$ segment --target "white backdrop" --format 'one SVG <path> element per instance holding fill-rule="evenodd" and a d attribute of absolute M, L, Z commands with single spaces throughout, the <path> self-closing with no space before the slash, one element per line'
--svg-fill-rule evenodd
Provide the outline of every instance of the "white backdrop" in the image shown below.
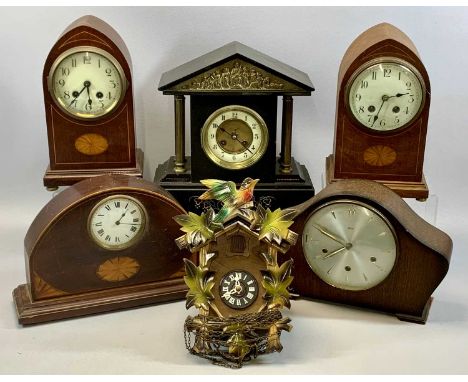
<path fill-rule="evenodd" d="M 25 280 L 22 240 L 31 221 L 51 196 L 42 186 L 42 178 L 48 162 L 47 140 L 41 78 L 44 62 L 50 49 L 64 29 L 78 17 L 89 14 L 102 18 L 117 30 L 126 43 L 132 57 L 138 146 L 145 151 L 145 178 L 152 180 L 157 165 L 174 153 L 173 120 L 173 98 L 158 93 L 157 86 L 162 73 L 234 40 L 241 42 L 309 74 L 316 89 L 312 97 L 295 97 L 293 129 L 293 156 L 307 166 L 317 191 L 321 188 L 325 157 L 332 152 L 337 74 L 342 55 L 354 38 L 371 26 L 386 21 L 403 30 L 415 43 L 430 76 L 432 97 L 425 161 L 425 174 L 432 194 L 439 196 L 437 226 L 451 235 L 454 245 L 451 269 L 436 293 L 428 325 L 418 326 L 399 322 L 392 317 L 312 302 L 297 302 L 290 313 L 296 328 L 284 337 L 284 354 L 268 357 L 242 372 L 259 373 L 286 372 L 281 363 L 293 365 L 298 372 L 369 372 L 380 373 L 468 372 L 466 341 L 468 337 L 468 296 L 466 282 L 468 240 L 464 235 L 468 226 L 466 197 L 468 190 L 466 175 L 468 128 L 468 8 L 382 7 L 268 7 L 222 7 L 124 8 L 120 7 L 2 8 L 0 28 L 0 125 L 2 176 L 0 191 L 0 291 L 0 372 L 116 372 L 184 373 L 224 371 L 187 355 L 183 345 L 181 326 L 186 314 L 183 302 L 21 329 L 17 326 L 10 291 Z M 131 332 L 128 322 L 138 320 L 136 332 Z M 169 354 L 163 346 L 173 342 L 173 350 Z M 394 355 L 390 364 L 387 357 L 390 351 Z M 122 337 L 112 337 L 113 332 Z"/>

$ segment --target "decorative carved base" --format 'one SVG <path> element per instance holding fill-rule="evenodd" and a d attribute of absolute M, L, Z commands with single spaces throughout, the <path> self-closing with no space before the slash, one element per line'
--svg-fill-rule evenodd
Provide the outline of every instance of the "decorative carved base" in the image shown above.
<path fill-rule="evenodd" d="M 301 203 L 314 196 L 315 191 L 308 172 L 304 165 L 301 165 L 292 158 L 292 172 L 288 174 L 281 173 L 277 160 L 275 182 L 269 183 L 258 183 L 255 188 L 255 202 L 260 203 L 266 208 L 274 209 L 279 208 L 287 208 Z M 197 197 L 206 191 L 206 187 L 199 183 L 191 181 L 191 158 L 187 157 L 186 167 L 187 171 L 183 173 L 178 173 L 174 171 L 175 157 L 170 157 L 167 161 L 157 167 L 154 178 L 154 182 L 172 194 L 182 206 L 186 210 L 199 213 L 206 207 L 206 203 L 217 203 L 212 201 L 199 201 Z M 217 205 L 211 205 L 216 211 Z"/>
<path fill-rule="evenodd" d="M 143 178 L 144 153 L 141 149 L 137 149 L 136 154 L 136 167 L 132 168 L 120 168 L 98 169 L 76 170 L 51 170 L 49 165 L 43 178 L 43 185 L 49 190 L 55 190 L 60 186 L 68 186 L 88 178 L 106 174 L 119 174 Z"/>
<path fill-rule="evenodd" d="M 425 201 L 429 195 L 429 191 L 424 175 L 423 176 L 421 182 L 390 181 L 386 180 L 374 180 L 390 188 L 391 189 L 403 198 L 414 198 L 420 201 Z M 326 179 L 327 185 L 333 182 L 340 180 L 339 178 L 335 178 L 334 173 L 334 158 L 333 153 L 326 158 Z"/>
<path fill-rule="evenodd" d="M 129 287 L 114 288 L 97 292 L 87 293 L 33 301 L 27 284 L 21 285 L 14 289 L 13 293 L 13 297 L 16 307 L 17 315 L 19 323 L 24 325 L 35 324 L 67 318 L 76 317 L 152 304 L 184 299 L 187 292 L 187 287 L 182 278 L 167 281 L 143 284 Z"/>

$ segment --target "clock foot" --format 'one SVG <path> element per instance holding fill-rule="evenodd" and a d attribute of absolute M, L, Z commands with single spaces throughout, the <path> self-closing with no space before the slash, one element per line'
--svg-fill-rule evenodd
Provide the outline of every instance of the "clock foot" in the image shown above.
<path fill-rule="evenodd" d="M 302 203 L 314 196 L 315 191 L 308 172 L 304 165 L 300 164 L 292 158 L 293 171 L 289 174 L 283 174 L 280 171 L 278 162 L 276 171 L 275 180 L 271 182 L 264 182 L 260 181 L 255 188 L 255 201 L 272 210 L 278 208 L 285 208 Z M 172 194 L 175 198 L 186 210 L 200 213 L 207 207 L 207 203 L 215 203 L 211 201 L 201 201 L 197 198 L 207 189 L 198 181 L 192 181 L 191 174 L 191 157 L 187 157 L 186 167 L 187 171 L 184 173 L 176 173 L 174 170 L 174 157 L 170 157 L 167 161 L 159 165 L 155 172 L 154 182 Z M 224 174 L 225 180 L 229 180 L 229 171 Z M 220 207 L 216 205 L 211 205 L 215 210 Z"/>
<path fill-rule="evenodd" d="M 369 175 L 363 174 L 352 174 L 346 178 L 341 178 L 335 177 L 335 170 L 334 155 L 332 154 L 326 158 L 326 179 L 327 185 L 334 182 L 344 179 L 366 179 L 373 180 L 382 184 L 391 189 L 401 197 L 404 198 L 414 198 L 420 201 L 425 201 L 429 195 L 429 190 L 423 173 L 421 182 L 413 181 L 395 181 L 372 179 Z"/>
<path fill-rule="evenodd" d="M 427 302 L 420 316 L 405 314 L 401 314 L 399 313 L 395 314 L 398 319 L 402 321 L 404 321 L 421 324 L 425 324 L 427 320 L 429 313 L 430 308 L 434 297 L 430 297 Z"/>
<path fill-rule="evenodd" d="M 70 186 L 82 180 L 106 174 L 115 174 L 132 176 L 142 178 L 143 176 L 144 153 L 141 149 L 137 149 L 136 154 L 136 162 L 135 167 L 99 168 L 101 169 L 59 170 L 52 170 L 48 166 L 43 178 L 43 183 L 47 190 L 54 191 L 60 186 Z"/>
<path fill-rule="evenodd" d="M 19 323 L 23 325 L 27 325 L 47 322 L 57 320 L 136 307 L 146 305 L 184 299 L 187 292 L 186 284 L 182 278 L 144 284 L 127 287 L 115 288 L 103 291 L 84 293 L 40 300 L 33 300 L 30 293 L 29 286 L 25 284 L 21 285 L 14 289 L 13 296 Z"/>

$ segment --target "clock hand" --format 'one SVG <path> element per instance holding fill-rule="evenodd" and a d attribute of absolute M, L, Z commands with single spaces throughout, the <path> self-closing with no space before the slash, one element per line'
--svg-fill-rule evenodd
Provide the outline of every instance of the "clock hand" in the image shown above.
<path fill-rule="evenodd" d="M 326 236 L 342 245 L 342 246 L 346 248 L 348 246 L 344 242 L 339 239 L 334 235 L 324 229 L 318 225 L 313 225 L 313 227 L 320 231 L 320 232 Z"/>
<path fill-rule="evenodd" d="M 84 90 L 88 88 L 88 92 L 89 90 L 89 86 L 92 84 L 88 81 L 85 81 L 84 84 L 84 86 L 78 94 L 74 98 L 70 103 L 69 106 L 71 106 L 82 93 Z"/>
<path fill-rule="evenodd" d="M 374 117 L 371 127 L 373 127 L 375 123 L 378 120 L 378 116 L 384 104 L 388 99 L 388 96 L 384 95 L 383 97 L 382 95 L 382 102 L 379 109 L 377 113 Z"/>
<path fill-rule="evenodd" d="M 245 146 L 243 142 L 239 140 L 237 134 L 235 132 L 231 133 L 230 133 L 224 129 L 225 128 L 220 127 L 220 130 L 227 134 L 231 137 L 231 139 L 238 141 L 244 148 L 252 154 L 252 151 L 246 146 Z"/>
<path fill-rule="evenodd" d="M 389 98 L 399 97 L 410 94 L 409 92 L 405 93 L 397 93 L 396 95 L 387 97 L 387 101 Z"/>
<path fill-rule="evenodd" d="M 320 256 L 322 260 L 325 259 L 329 258 L 344 250 L 345 249 L 349 249 L 346 247 L 342 247 L 332 252 L 328 253 L 323 256 Z"/>
<path fill-rule="evenodd" d="M 92 100 L 90 96 L 90 92 L 89 87 L 88 85 L 87 90 L 88 99 L 88 103 L 91 107 L 92 103 Z"/>
<path fill-rule="evenodd" d="M 119 222 L 118 225 L 141 225 L 141 223 L 125 223 Z"/>

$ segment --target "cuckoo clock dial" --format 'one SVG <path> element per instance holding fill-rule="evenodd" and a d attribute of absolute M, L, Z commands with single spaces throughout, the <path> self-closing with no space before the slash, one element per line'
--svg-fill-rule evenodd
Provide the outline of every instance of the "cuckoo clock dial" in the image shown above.
<path fill-rule="evenodd" d="M 234 270 L 236 271 L 231 271 L 225 274 L 221 279 L 219 287 L 219 292 L 222 302 L 233 309 L 244 309 L 251 305 L 256 299 L 258 295 L 258 283 L 252 274 L 246 271 L 240 270 Z"/>
<path fill-rule="evenodd" d="M 331 184 L 310 200 L 294 208 L 298 213 L 293 229 L 301 235 L 301 240 L 290 252 L 294 262 L 292 290 L 302 296 L 358 306 L 394 314 L 400 319 L 420 323 L 426 322 L 432 299 L 431 295 L 447 273 L 452 249 L 452 242 L 449 236 L 423 220 L 392 190 L 376 182 L 368 180 L 341 180 Z"/>
<path fill-rule="evenodd" d="M 428 75 L 416 48 L 410 39 L 401 31 L 392 25 L 384 23 L 375 26 L 358 36 L 345 53 L 339 70 L 335 129 L 334 152 L 326 159 L 327 184 L 342 179 L 369 179 L 377 181 L 389 187 L 401 196 L 425 200 L 429 192 L 423 173 L 424 154 L 430 102 L 430 84 Z"/>
<path fill-rule="evenodd" d="M 133 109 L 132 74 L 130 55 L 124 42 L 114 29 L 103 21 L 93 16 L 84 16 L 70 25 L 51 49 L 43 68 L 43 86 L 49 148 L 50 163 L 43 180 L 47 189 L 54 189 L 62 185 L 70 185 L 87 178 L 109 173 L 115 173 L 138 177 L 142 177 L 143 152 L 136 149 Z"/>

